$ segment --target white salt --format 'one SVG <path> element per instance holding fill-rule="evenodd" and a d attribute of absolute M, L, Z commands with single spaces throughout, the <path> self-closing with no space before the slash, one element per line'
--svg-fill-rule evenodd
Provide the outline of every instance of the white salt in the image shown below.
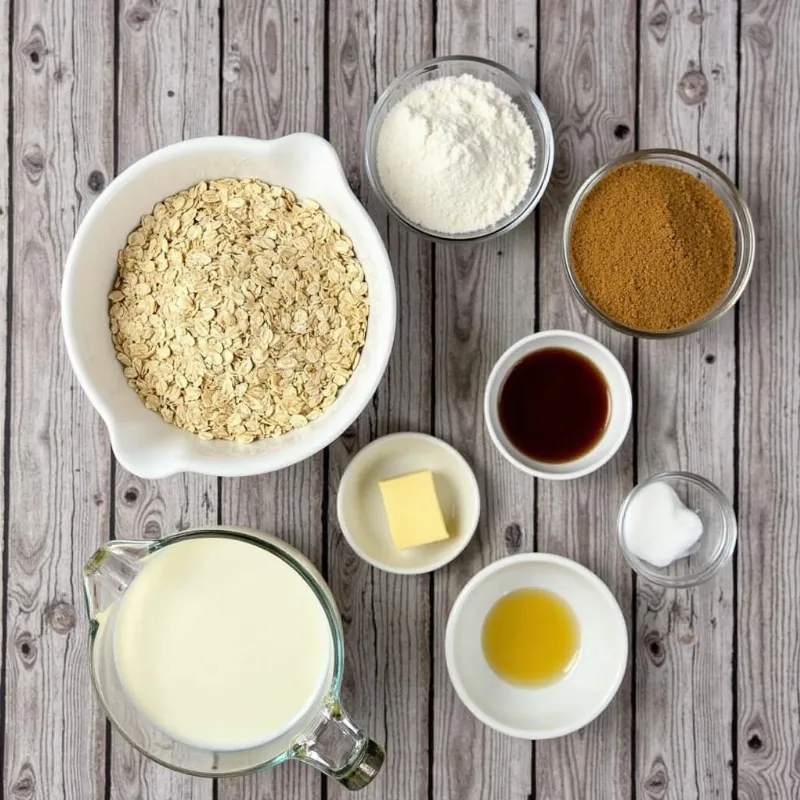
<path fill-rule="evenodd" d="M 672 487 L 666 483 L 656 482 L 639 490 L 631 499 L 623 521 L 623 537 L 628 550 L 639 558 L 661 568 L 689 555 L 703 534 L 703 523 L 698 514 L 686 507 Z"/>

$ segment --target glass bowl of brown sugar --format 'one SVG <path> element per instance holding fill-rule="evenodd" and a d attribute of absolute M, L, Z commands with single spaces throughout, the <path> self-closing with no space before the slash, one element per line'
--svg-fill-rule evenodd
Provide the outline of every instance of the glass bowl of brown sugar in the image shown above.
<path fill-rule="evenodd" d="M 735 305 L 748 283 L 754 264 L 755 232 L 748 206 L 731 180 L 713 164 L 688 153 L 664 148 L 634 152 L 609 162 L 588 178 L 576 193 L 568 209 L 563 232 L 562 255 L 570 285 L 583 306 L 609 327 L 625 334 L 650 338 L 671 338 L 693 333 L 716 321 Z"/>

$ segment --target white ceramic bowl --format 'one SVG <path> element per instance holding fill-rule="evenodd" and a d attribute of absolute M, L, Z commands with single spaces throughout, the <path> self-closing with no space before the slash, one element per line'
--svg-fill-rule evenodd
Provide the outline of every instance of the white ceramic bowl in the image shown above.
<path fill-rule="evenodd" d="M 506 459 L 517 468 L 535 477 L 556 480 L 574 479 L 594 472 L 610 460 L 618 451 L 628 432 L 632 415 L 632 398 L 629 380 L 622 366 L 613 354 L 596 340 L 583 334 L 565 330 L 550 330 L 533 334 L 516 342 L 497 361 L 488 379 L 484 399 L 484 416 L 492 442 Z M 606 429 L 598 443 L 588 452 L 576 459 L 561 463 L 551 463 L 534 460 L 518 450 L 508 439 L 499 420 L 498 403 L 500 392 L 510 370 L 523 358 L 531 353 L 544 348 L 564 348 L 574 350 L 592 361 L 604 376 L 610 393 L 610 415 Z"/>
<path fill-rule="evenodd" d="M 374 393 L 384 373 L 393 343 L 396 314 L 396 297 L 394 279 L 387 252 L 375 225 L 350 189 L 335 150 L 326 140 L 312 134 L 300 133 L 273 140 L 260 140 L 229 136 L 194 139 L 168 146 L 143 158 L 117 177 L 94 203 L 79 228 L 67 258 L 62 289 L 62 321 L 67 350 L 79 382 L 108 427 L 113 451 L 126 470 L 145 478 L 158 478 L 184 471 L 221 476 L 241 476 L 271 472 L 301 461 L 329 445 L 356 419 Z M 315 198 L 352 240 L 369 286 L 370 308 L 366 340 L 359 365 L 333 405 L 319 418 L 306 427 L 277 438 L 244 444 L 222 441 L 201 441 L 198 436 L 165 423 L 158 414 L 147 409 L 127 384 L 114 352 L 109 329 L 107 297 L 116 274 L 116 256 L 130 232 L 158 201 L 201 180 L 223 177 L 256 178 L 289 188 L 301 198 Z"/>
<path fill-rule="evenodd" d="M 462 455 L 442 440 L 420 433 L 396 433 L 379 438 L 362 449 L 352 460 L 342 476 L 337 497 L 338 520 L 343 534 L 355 552 L 367 562 L 385 571 L 400 574 L 421 574 L 440 568 L 454 559 L 462 552 L 474 535 L 480 517 L 480 492 L 474 473 Z M 450 536 L 447 540 L 398 551 L 393 544 L 378 481 L 426 469 L 433 471 L 436 492 Z"/>
<path fill-rule="evenodd" d="M 445 650 L 448 673 L 458 695 L 467 708 L 483 723 L 507 735 L 525 739 L 548 739 L 569 734 L 588 724 L 606 708 L 618 690 L 626 669 L 628 649 L 627 629 L 623 615 L 612 593 L 596 575 L 577 563 L 562 557 L 548 554 L 531 553 L 511 556 L 492 563 L 468 581 L 456 600 L 447 622 Z M 531 688 L 515 686 L 505 681 L 494 672 L 484 657 L 481 640 L 483 623 L 488 612 L 503 595 L 522 588 L 541 588 L 557 594 L 571 607 L 580 627 L 580 649 L 576 661 L 563 679 L 543 687 Z"/>

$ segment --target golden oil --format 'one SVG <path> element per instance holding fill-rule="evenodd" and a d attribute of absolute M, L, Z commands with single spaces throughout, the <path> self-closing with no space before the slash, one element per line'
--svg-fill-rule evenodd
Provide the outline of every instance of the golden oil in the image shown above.
<path fill-rule="evenodd" d="M 487 662 L 498 675 L 509 683 L 526 686 L 543 685 L 554 682 L 565 675 L 574 662 L 580 647 L 580 629 L 571 607 L 555 593 L 540 588 L 524 588 L 509 593 L 496 602 L 485 618 L 482 631 L 482 645 Z"/>

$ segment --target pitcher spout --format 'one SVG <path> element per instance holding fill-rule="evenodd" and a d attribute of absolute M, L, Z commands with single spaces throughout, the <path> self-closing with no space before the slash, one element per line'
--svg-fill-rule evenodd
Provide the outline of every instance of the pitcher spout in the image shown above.
<path fill-rule="evenodd" d="M 120 598 L 142 566 L 142 561 L 149 555 L 153 548 L 153 541 L 117 541 L 105 544 L 94 553 L 84 567 L 84 591 L 88 614 L 91 621 L 96 622 L 99 615 Z"/>

